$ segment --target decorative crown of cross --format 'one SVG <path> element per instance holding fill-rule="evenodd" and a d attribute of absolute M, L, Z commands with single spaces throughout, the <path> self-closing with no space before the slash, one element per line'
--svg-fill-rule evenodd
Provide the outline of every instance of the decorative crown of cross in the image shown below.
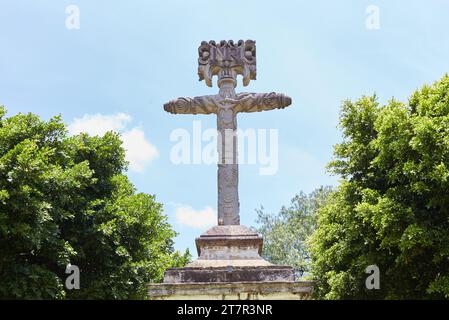
<path fill-rule="evenodd" d="M 251 80 L 256 80 L 256 52 L 255 41 L 251 40 L 240 40 L 236 43 L 230 39 L 229 41 L 222 40 L 218 44 L 214 41 L 202 42 L 198 49 L 199 58 L 198 59 L 198 73 L 200 81 L 204 80 L 209 87 L 212 87 L 212 76 L 217 75 L 219 81 L 228 78 L 236 80 L 237 75 L 241 75 L 243 79 L 243 85 L 247 86 Z"/>

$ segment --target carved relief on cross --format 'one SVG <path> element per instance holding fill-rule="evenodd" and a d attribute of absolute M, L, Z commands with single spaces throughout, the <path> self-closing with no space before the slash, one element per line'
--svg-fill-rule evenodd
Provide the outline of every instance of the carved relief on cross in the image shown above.
<path fill-rule="evenodd" d="M 273 93 L 236 93 L 235 88 L 237 84 L 237 76 L 241 74 L 244 86 L 248 85 L 251 80 L 256 80 L 256 54 L 255 41 L 249 40 L 245 41 L 240 40 L 236 43 L 229 41 L 221 41 L 218 45 L 215 41 L 202 42 L 199 48 L 198 69 L 199 81 L 204 80 L 208 86 L 212 87 L 212 76 L 218 76 L 217 84 L 219 88 L 219 94 L 188 98 L 182 97 L 164 104 L 164 111 L 175 114 L 217 114 L 218 143 L 219 157 L 217 182 L 218 186 L 218 225 L 240 225 L 238 187 L 237 140 L 236 136 L 237 124 L 237 112 L 255 112 L 288 107 L 291 103 L 291 98 L 283 94 Z"/>

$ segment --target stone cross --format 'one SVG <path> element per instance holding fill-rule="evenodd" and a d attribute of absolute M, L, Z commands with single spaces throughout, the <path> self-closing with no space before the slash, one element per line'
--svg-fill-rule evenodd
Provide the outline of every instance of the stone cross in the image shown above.
<path fill-rule="evenodd" d="M 251 80 L 256 80 L 256 52 L 255 41 L 249 40 L 245 41 L 239 40 L 236 44 L 231 40 L 218 43 L 214 41 L 207 42 L 203 41 L 199 48 L 198 69 L 199 81 L 204 80 L 208 86 L 212 88 L 212 77 L 217 75 L 218 79 L 219 94 L 189 98 L 182 97 L 164 104 L 164 111 L 175 114 L 217 114 L 218 146 L 219 153 L 218 170 L 218 225 L 240 225 L 239 209 L 238 182 L 237 139 L 236 137 L 237 121 L 236 115 L 240 112 L 255 112 L 288 107 L 291 103 L 291 98 L 285 95 L 276 93 L 236 93 L 235 88 L 237 84 L 237 75 L 241 75 L 244 87 L 248 85 Z"/>

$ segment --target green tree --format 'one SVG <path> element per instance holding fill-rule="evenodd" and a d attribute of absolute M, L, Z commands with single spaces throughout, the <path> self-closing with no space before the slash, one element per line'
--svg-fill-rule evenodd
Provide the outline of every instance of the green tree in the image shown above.
<path fill-rule="evenodd" d="M 316 294 L 318 298 L 337 299 L 345 298 L 370 299 L 418 299 L 449 298 L 449 78 L 446 74 L 441 80 L 414 92 L 406 104 L 393 99 L 381 107 L 375 96 L 362 98 L 355 102 L 347 101 L 343 103 L 340 122 L 345 140 L 335 147 L 335 160 L 328 165 L 334 173 L 341 175 L 342 181 L 339 187 L 331 196 L 327 204 L 318 210 L 318 227 L 312 238 L 312 271 L 316 279 Z M 380 272 L 380 290 L 367 290 L 365 284 L 366 277 L 365 268 L 370 265 L 378 265 Z"/>
<path fill-rule="evenodd" d="M 316 228 L 316 210 L 325 203 L 327 197 L 331 191 L 331 187 L 320 187 L 307 195 L 302 192 L 293 198 L 289 207 L 283 206 L 277 215 L 265 213 L 263 207 L 256 210 L 258 214 L 257 222 L 259 225 L 255 230 L 263 235 L 264 239 L 263 253 L 263 257 L 272 263 L 291 266 L 295 268 L 296 274 L 300 277 L 308 274 L 310 270 L 310 255 L 307 241 Z"/>
<path fill-rule="evenodd" d="M 162 205 L 156 202 L 154 196 L 136 192 L 134 187 L 123 173 L 126 168 L 120 137 L 111 131 L 102 137 L 91 137 L 86 134 L 69 137 L 59 116 L 46 122 L 31 114 L 20 114 L 7 118 L 5 108 L 0 107 L 0 298 L 46 299 L 59 298 L 142 298 L 146 296 L 145 285 L 148 281 L 160 281 L 166 267 L 183 265 L 189 258 L 188 252 L 183 255 L 173 250 L 173 238 L 175 234 L 162 211 Z M 69 263 L 80 268 L 80 290 L 70 290 L 65 289 L 66 267 Z"/>

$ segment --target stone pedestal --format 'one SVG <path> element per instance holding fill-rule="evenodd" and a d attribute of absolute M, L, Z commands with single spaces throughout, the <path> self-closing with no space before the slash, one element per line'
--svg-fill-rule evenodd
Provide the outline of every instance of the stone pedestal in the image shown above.
<path fill-rule="evenodd" d="M 261 256 L 263 241 L 262 236 L 241 225 L 229 225 L 225 226 L 215 226 L 196 239 L 198 259 L 183 268 L 172 268 L 166 270 L 163 284 L 149 284 L 149 294 L 151 299 L 305 299 L 310 298 L 312 283 L 308 281 L 295 281 L 294 271 L 292 267 L 274 265 L 265 260 Z"/>
<path fill-rule="evenodd" d="M 150 299 L 165 300 L 306 300 L 310 299 L 312 284 L 310 281 L 297 281 L 295 282 L 239 282 L 225 283 L 221 282 L 211 283 L 173 283 L 149 284 L 149 295 Z"/>

